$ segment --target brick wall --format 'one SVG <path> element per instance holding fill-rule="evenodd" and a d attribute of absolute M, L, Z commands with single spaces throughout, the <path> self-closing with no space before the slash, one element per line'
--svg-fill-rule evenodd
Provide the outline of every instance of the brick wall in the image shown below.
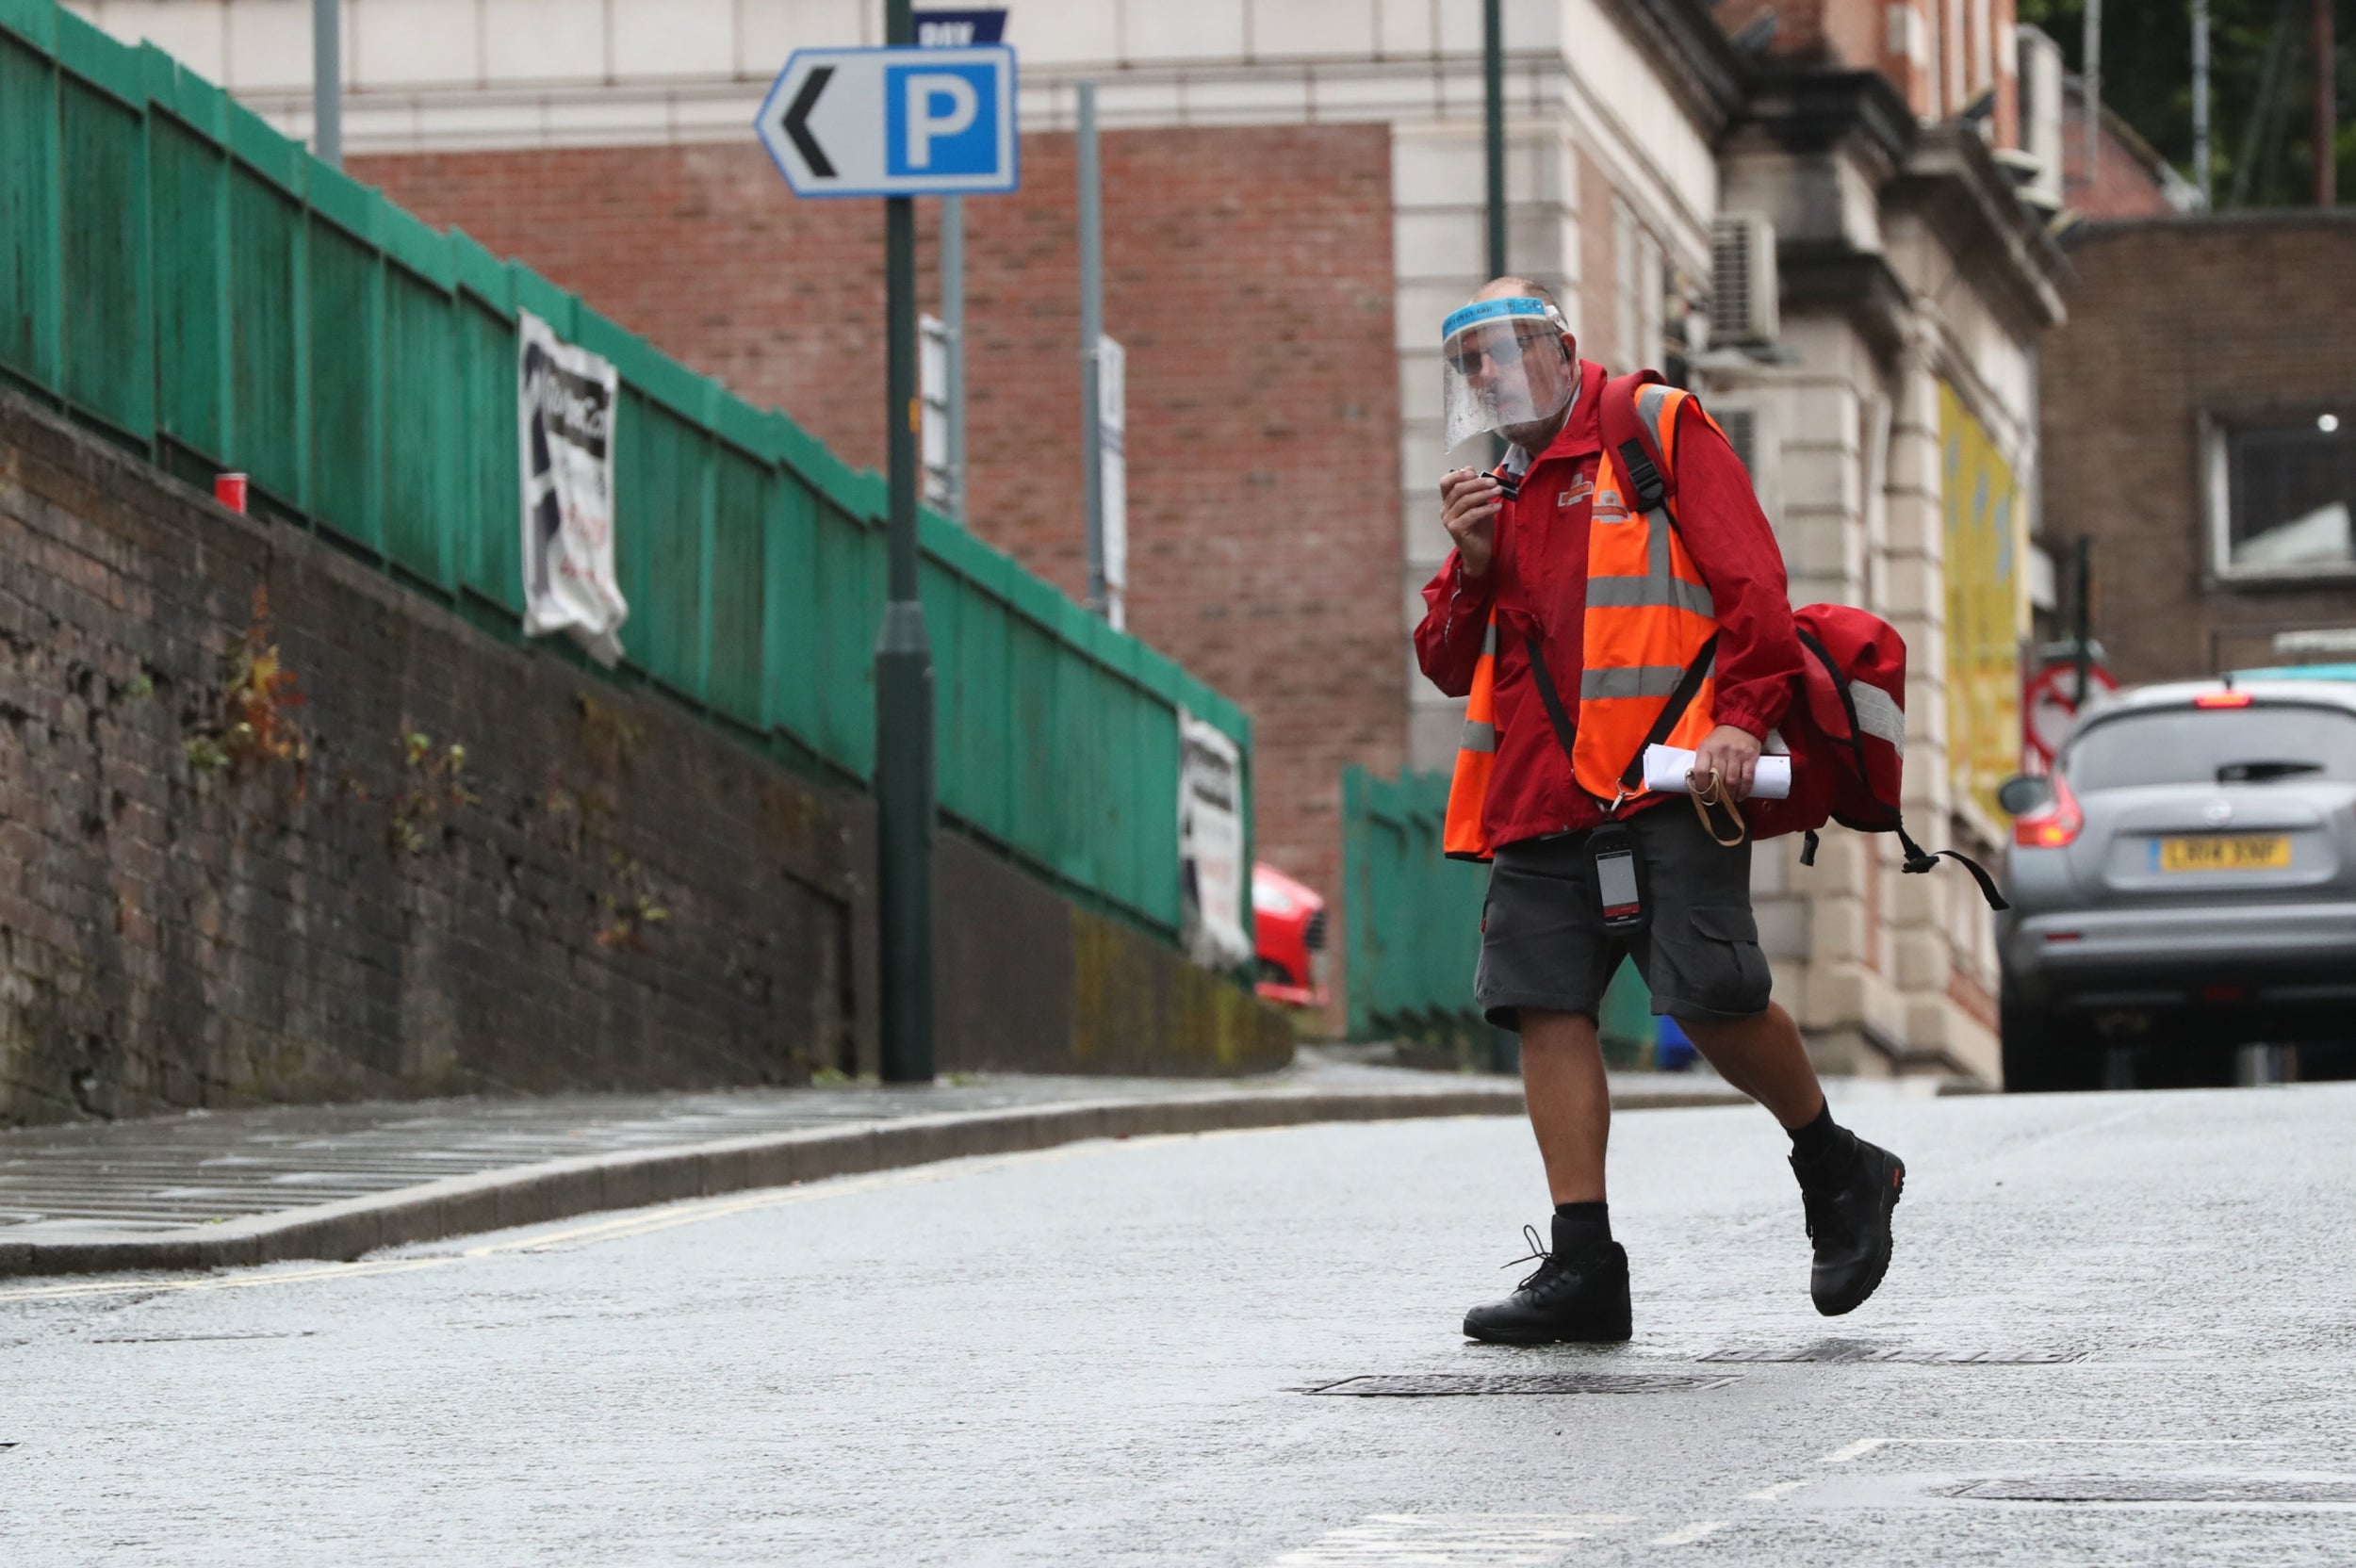
<path fill-rule="evenodd" d="M 2146 218 L 2169 218 L 2177 215 L 2160 179 L 2158 155 L 2114 114 L 2104 110 L 2104 134 L 2097 139 L 2094 181 L 2090 188 L 2086 178 L 2085 95 L 2073 78 L 2064 95 L 2062 138 L 2065 197 L 2070 208 L 2099 221 L 2109 222 Z"/>
<path fill-rule="evenodd" d="M 2202 676 L 2219 665 L 2270 662 L 2270 635 L 2284 629 L 2356 626 L 2356 586 L 2220 586 L 2208 581 L 2209 545 L 2198 438 L 2200 415 L 2336 405 L 2356 413 L 2356 213 L 2310 211 L 2083 226 L 2068 241 L 2075 272 L 2068 325 L 2045 337 L 2040 352 L 2044 537 L 2059 553 L 2081 532 L 2094 538 L 2095 630 L 2123 679 L 2140 681 Z"/>
<path fill-rule="evenodd" d="M 1388 128 L 1350 125 L 1117 131 L 1103 138 L 1105 327 L 1128 351 L 1129 626 L 1242 705 L 1254 718 L 1258 854 L 1333 896 L 1339 884 L 1339 773 L 1350 761 L 1395 771 L 1403 754 L 1406 717 L 1398 620 L 1397 407 Z M 498 253 L 519 256 L 659 347 L 757 400 L 779 404 L 852 462 L 880 466 L 884 456 L 880 204 L 795 201 L 757 147 L 743 145 L 403 155 L 354 159 L 353 172 L 432 222 L 461 225 Z M 970 514 L 976 531 L 1077 596 L 1085 588 L 1072 139 L 1026 136 L 1021 193 L 967 202 Z M 937 285 L 935 204 L 920 202 L 920 271 L 929 310 Z"/>
<path fill-rule="evenodd" d="M 0 1124 L 260 1101 L 782 1083 L 874 1059 L 872 853 L 866 801 L 788 772 L 663 699 L 596 678 L 550 649 L 515 645 L 292 527 L 244 519 L 11 397 L 0 397 Z M 1079 909 L 974 845 L 945 837 L 938 859 L 940 1066 L 1206 1072 L 1273 1065 L 1290 1052 L 1283 1021 L 1157 942 Z M 273 649 L 291 685 L 270 678 Z"/>
<path fill-rule="evenodd" d="M 1916 112 L 1942 120 L 1954 118 L 1984 90 L 1994 90 L 1990 127 L 1996 147 L 2020 145 L 2019 62 L 2004 45 L 2015 36 L 2016 0 L 1718 0 L 1712 14 L 1730 36 L 1772 14 L 1776 25 L 1765 52 L 1769 57 L 1792 63 L 1881 71 Z"/>

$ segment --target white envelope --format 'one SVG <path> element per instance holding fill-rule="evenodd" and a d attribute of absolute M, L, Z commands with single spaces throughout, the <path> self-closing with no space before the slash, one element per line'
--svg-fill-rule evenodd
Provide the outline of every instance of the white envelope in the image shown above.
<path fill-rule="evenodd" d="M 1649 790 L 1687 792 L 1687 775 L 1693 766 L 1694 751 L 1654 744 L 1644 754 L 1644 783 Z M 1792 781 L 1792 759 L 1787 755 L 1766 754 L 1759 757 L 1751 795 L 1756 798 L 1784 799 L 1790 796 Z"/>

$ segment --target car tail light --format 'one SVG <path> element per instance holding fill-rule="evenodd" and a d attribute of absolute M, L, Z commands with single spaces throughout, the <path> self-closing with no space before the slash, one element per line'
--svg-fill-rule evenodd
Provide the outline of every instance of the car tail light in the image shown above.
<path fill-rule="evenodd" d="M 2199 694 L 2194 700 L 2195 707 L 2201 709 L 2238 709 L 2250 707 L 2254 699 L 2250 693 L 2233 691 L 2226 691 L 2217 693 Z"/>
<path fill-rule="evenodd" d="M 2066 847 L 2074 841 L 2084 826 L 2084 815 L 2062 776 L 2056 774 L 2051 776 L 2053 797 L 2041 808 L 2017 818 L 2015 825 L 2016 844 L 2022 847 L 2054 849 Z"/>

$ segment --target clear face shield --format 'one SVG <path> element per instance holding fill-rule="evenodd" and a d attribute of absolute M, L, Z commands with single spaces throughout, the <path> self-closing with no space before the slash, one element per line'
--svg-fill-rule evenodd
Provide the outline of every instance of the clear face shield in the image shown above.
<path fill-rule="evenodd" d="M 1569 405 L 1579 385 L 1579 369 L 1564 340 L 1567 325 L 1557 311 L 1535 297 L 1500 298 L 1467 305 L 1448 316 L 1443 328 L 1445 447 L 1449 449 L 1483 432 L 1506 432 L 1549 420 Z"/>

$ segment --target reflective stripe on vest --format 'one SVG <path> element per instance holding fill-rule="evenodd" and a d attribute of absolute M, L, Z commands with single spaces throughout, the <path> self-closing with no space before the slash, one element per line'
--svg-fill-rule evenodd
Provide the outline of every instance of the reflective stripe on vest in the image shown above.
<path fill-rule="evenodd" d="M 1686 670 L 1717 629 L 1712 596 L 1675 527 L 1667 499 L 1645 514 L 1630 510 L 1637 498 L 1615 453 L 1607 449 L 1599 463 L 1590 533 L 1579 710 L 1573 761 L 1579 787 L 1601 801 L 1612 804 L 1623 793 L 1621 780 Z M 1688 395 L 1675 388 L 1652 384 L 1638 390 L 1636 411 L 1657 437 L 1663 475 L 1674 471 L 1677 419 Z M 1706 678 L 1664 743 L 1693 749 L 1714 728 L 1714 678 Z"/>
<path fill-rule="evenodd" d="M 1495 716 L 1495 671 L 1498 630 L 1493 614 L 1487 626 L 1468 697 L 1465 725 L 1451 780 L 1443 831 L 1443 854 L 1455 858 L 1488 859 L 1492 851 L 1482 823 L 1488 782 L 1494 765 L 1497 738 Z"/>

